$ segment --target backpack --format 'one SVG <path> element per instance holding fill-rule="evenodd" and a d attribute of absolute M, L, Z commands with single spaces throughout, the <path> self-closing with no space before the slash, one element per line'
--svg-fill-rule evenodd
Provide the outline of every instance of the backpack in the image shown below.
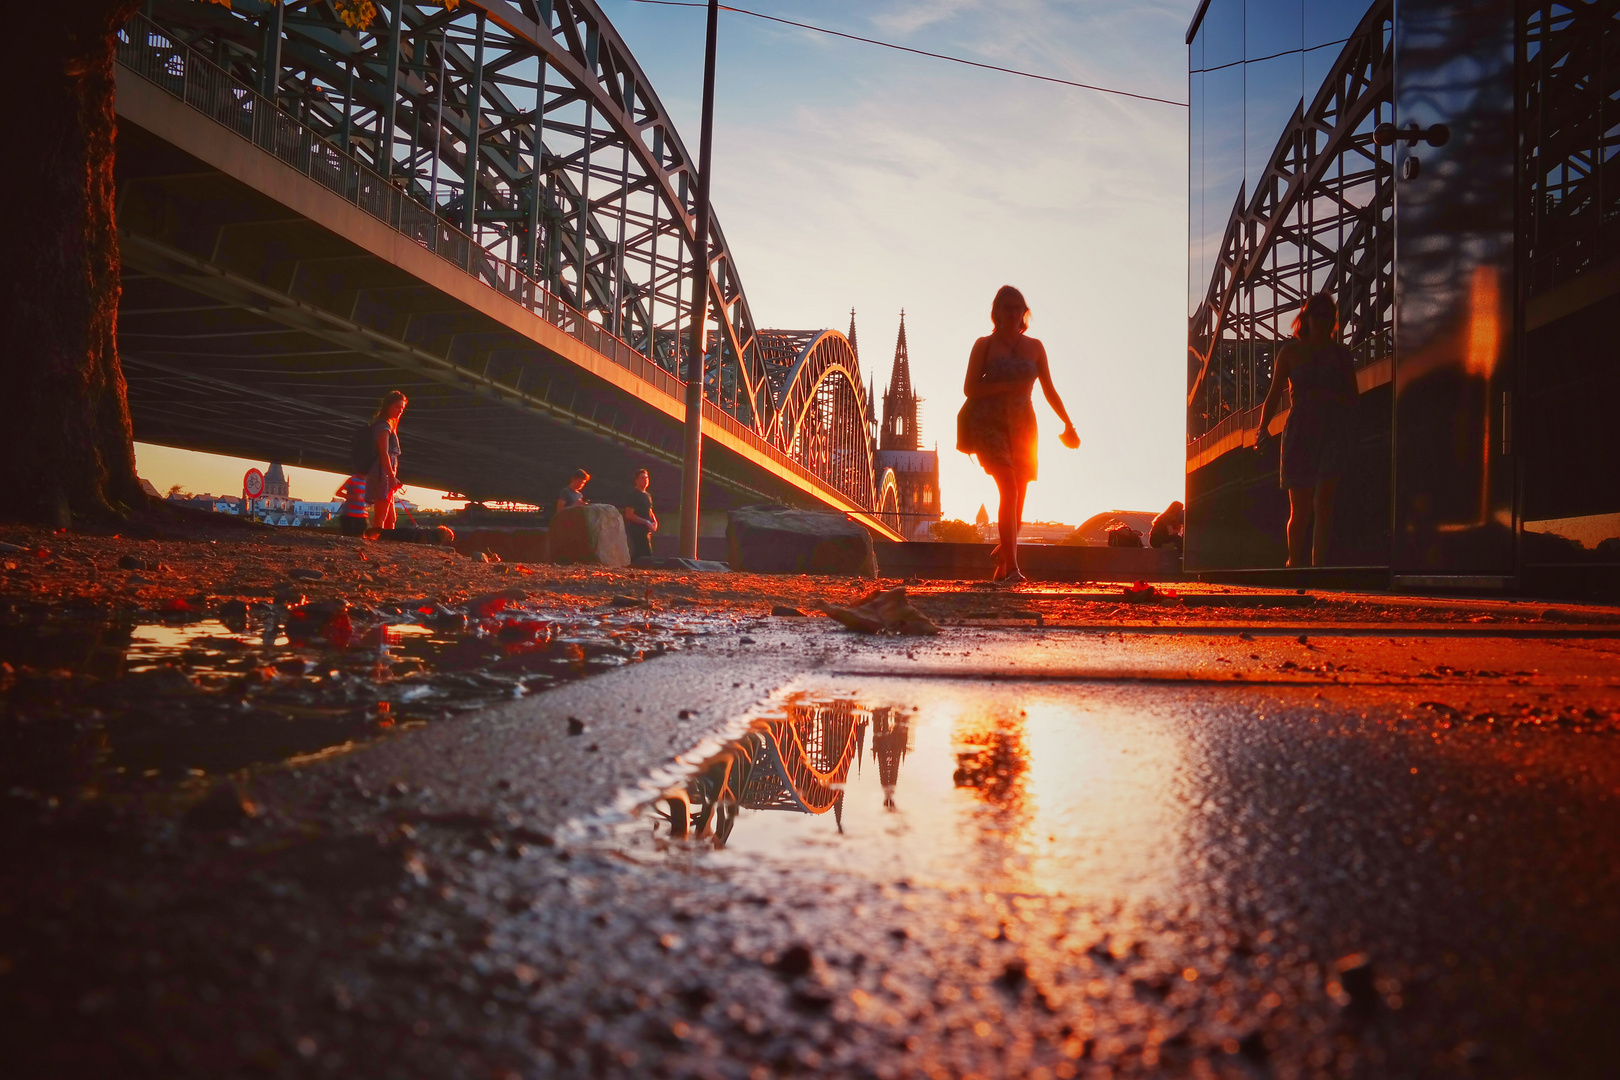
<path fill-rule="evenodd" d="M 350 451 L 350 467 L 352 475 L 367 475 L 377 461 L 375 441 L 370 422 L 356 428 L 351 438 Z"/>
<path fill-rule="evenodd" d="M 1106 530 L 1107 546 L 1111 547 L 1134 548 L 1142 548 L 1141 533 L 1122 522 L 1116 522 Z"/>

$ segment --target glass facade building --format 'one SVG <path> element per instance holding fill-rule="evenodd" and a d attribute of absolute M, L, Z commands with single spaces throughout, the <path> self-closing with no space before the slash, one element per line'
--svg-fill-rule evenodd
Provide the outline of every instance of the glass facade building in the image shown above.
<path fill-rule="evenodd" d="M 1287 496 L 1277 485 L 1277 461 L 1252 450 L 1275 354 L 1306 296 L 1326 290 L 1339 302 L 1343 338 L 1355 357 L 1359 395 L 1354 459 L 1340 482 L 1332 563 L 1387 570 L 1398 583 L 1490 587 L 1620 566 L 1620 472 L 1596 404 L 1620 389 L 1620 350 L 1603 345 L 1602 323 L 1620 312 L 1620 167 L 1607 168 L 1620 139 L 1620 0 L 1550 4 L 1502 0 L 1205 0 L 1189 29 L 1188 569 L 1274 568 L 1284 563 Z"/>

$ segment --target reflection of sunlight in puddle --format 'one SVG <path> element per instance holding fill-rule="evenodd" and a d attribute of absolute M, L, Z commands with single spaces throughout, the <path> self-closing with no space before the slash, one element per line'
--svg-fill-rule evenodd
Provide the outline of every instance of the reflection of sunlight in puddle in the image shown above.
<path fill-rule="evenodd" d="M 718 757 L 709 759 L 674 802 L 661 802 L 654 832 L 663 839 L 688 819 L 688 837 L 725 850 L 710 857 L 723 860 L 788 859 L 894 879 L 1037 894 L 1160 894 L 1174 888 L 1182 813 L 1175 782 L 1185 748 L 1170 721 L 1052 687 L 1009 684 L 927 683 L 873 680 L 849 694 L 848 688 L 806 691 L 789 696 Z M 837 763 L 845 740 L 857 751 L 836 803 L 822 796 L 796 799 L 775 790 L 796 768 Z"/>

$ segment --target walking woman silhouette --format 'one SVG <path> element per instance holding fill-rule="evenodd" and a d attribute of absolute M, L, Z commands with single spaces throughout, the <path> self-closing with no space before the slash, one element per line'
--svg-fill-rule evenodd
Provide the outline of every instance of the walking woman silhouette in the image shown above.
<path fill-rule="evenodd" d="M 1268 426 L 1280 403 L 1284 385 L 1288 390 L 1290 406 L 1283 433 L 1279 465 L 1279 484 L 1289 493 L 1290 513 L 1287 525 L 1288 568 L 1305 566 L 1308 549 L 1310 565 L 1325 566 L 1331 533 L 1333 502 L 1337 481 L 1346 468 L 1353 449 L 1354 412 L 1358 394 L 1352 354 L 1338 339 L 1339 319 L 1333 296 L 1320 292 L 1310 297 L 1294 322 L 1293 335 L 1278 352 L 1270 386 L 1261 411 L 1256 447 L 1264 452 L 1271 440 Z"/>
<path fill-rule="evenodd" d="M 1021 292 L 1008 284 L 998 291 L 991 307 L 992 333 L 974 342 L 964 383 L 966 401 L 958 420 L 958 450 L 977 455 L 980 464 L 996 482 L 999 495 L 998 526 L 1000 542 L 993 554 L 996 562 L 993 579 L 1015 584 L 1026 580 L 1018 566 L 1017 541 L 1028 484 L 1037 478 L 1037 423 L 1032 401 L 1033 384 L 1039 381 L 1047 402 L 1066 426 L 1060 438 L 1072 450 L 1081 442 L 1051 380 L 1046 352 L 1041 342 L 1026 335 L 1031 312 Z"/>

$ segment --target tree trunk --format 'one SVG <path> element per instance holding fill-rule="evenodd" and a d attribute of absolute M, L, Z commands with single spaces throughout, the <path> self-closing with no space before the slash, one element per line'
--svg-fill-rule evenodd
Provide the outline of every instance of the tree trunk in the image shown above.
<path fill-rule="evenodd" d="M 12 148 L 7 165 L 14 197 L 0 235 L 0 266 L 4 266 L 3 322 L 4 392 L 0 394 L 0 517 L 63 526 L 104 522 L 126 516 L 146 504 L 136 476 L 126 389 L 115 345 L 121 269 L 114 212 L 114 48 L 116 31 L 135 9 L 137 0 L 31 0 L 6 5 L 8 25 L 0 51 L 13 90 L 8 137 Z"/>

